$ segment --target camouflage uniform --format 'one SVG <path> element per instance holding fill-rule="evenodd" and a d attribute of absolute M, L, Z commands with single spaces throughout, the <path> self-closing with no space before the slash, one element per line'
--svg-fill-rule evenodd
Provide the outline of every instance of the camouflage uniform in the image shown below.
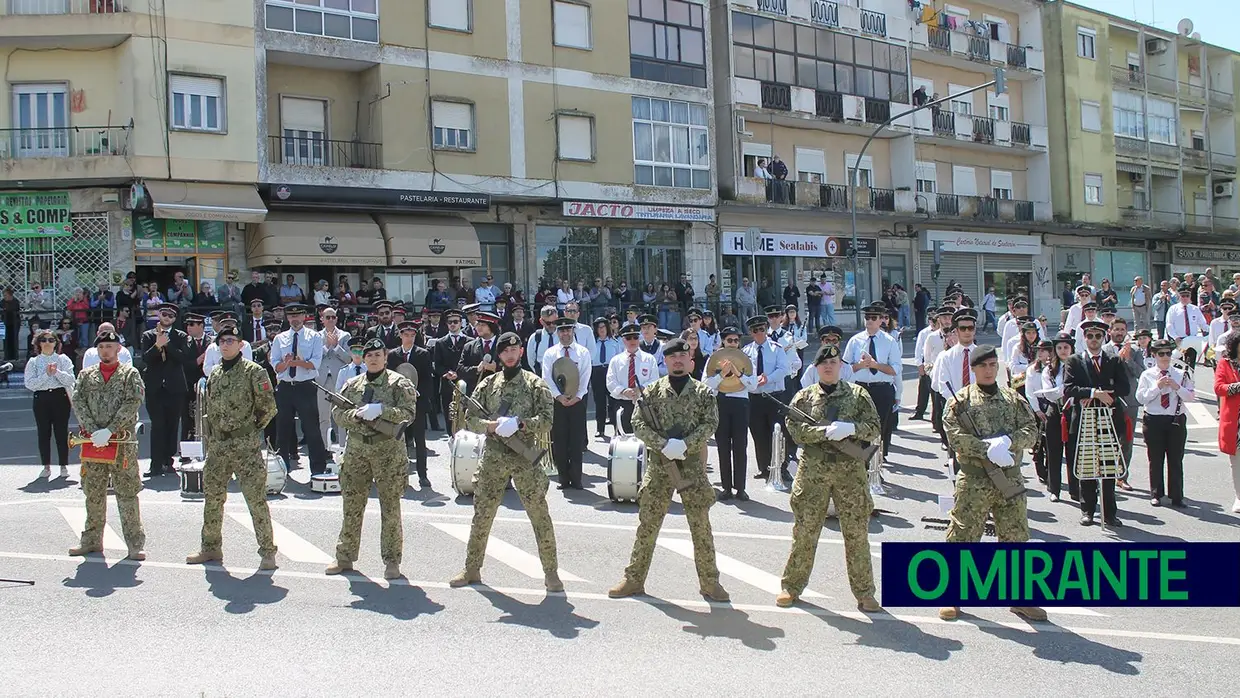
<path fill-rule="evenodd" d="M 808 583 L 813 566 L 819 537 L 832 499 L 838 514 L 844 543 L 847 570 L 851 591 L 858 600 L 875 595 L 875 590 L 868 534 L 869 517 L 873 507 L 867 479 L 867 463 L 844 454 L 824 434 L 824 426 L 810 425 L 791 419 L 787 422 L 790 435 L 804 448 L 792 490 L 790 502 L 794 518 L 792 546 L 782 579 L 782 588 L 798 598 Z M 867 391 L 851 383 L 840 382 L 828 396 L 818 383 L 802 389 L 795 395 L 792 404 L 820 422 L 830 407 L 838 409 L 837 421 L 855 424 L 853 439 L 877 443 L 881 438 L 881 423 L 872 400 Z"/>
<path fill-rule="evenodd" d="M 236 474 L 253 522 L 261 556 L 267 557 L 276 553 L 269 510 L 266 498 L 266 467 L 260 455 L 263 430 L 276 414 L 276 402 L 269 377 L 264 367 L 238 356 L 238 362 L 230 368 L 224 365 L 207 377 L 207 397 L 203 419 L 208 440 L 206 461 L 203 472 L 205 498 L 201 550 L 205 553 L 220 553 L 222 544 L 222 518 L 229 480 Z"/>
<path fill-rule="evenodd" d="M 117 459 L 115 463 L 83 463 L 81 470 L 81 484 L 86 500 L 86 525 L 81 537 L 81 548 L 101 551 L 106 515 L 106 498 L 109 476 L 115 492 L 124 538 L 131 554 L 143 549 L 145 541 L 137 495 L 143 489 L 139 472 L 137 447 L 133 444 L 117 445 Z M 94 366 L 81 372 L 77 377 L 73 404 L 82 432 L 88 435 L 102 428 L 107 428 L 117 435 L 123 432 L 133 435 L 138 421 L 138 411 L 144 400 L 144 385 L 139 371 L 130 364 L 121 363 L 105 383 L 99 366 Z"/>
<path fill-rule="evenodd" d="M 645 472 L 639 491 L 639 524 L 629 566 L 625 569 L 625 580 L 642 586 L 648 573 L 657 538 L 675 490 L 667 469 L 677 467 L 683 489 L 680 494 L 693 544 L 695 562 L 700 584 L 703 589 L 714 587 L 718 582 L 714 543 L 709 518 L 709 509 L 715 502 L 715 494 L 706 474 L 705 446 L 719 423 L 715 395 L 701 382 L 691 379 L 681 393 L 677 395 L 666 375 L 644 389 L 643 401 L 665 432 L 682 431 L 687 454 L 683 461 L 670 461 L 661 452 L 669 440 L 655 432 L 641 409 L 635 410 L 632 419 L 635 436 L 645 443 Z"/>
<path fill-rule="evenodd" d="M 544 572 L 549 575 L 557 572 L 558 566 L 554 531 L 545 496 L 550 482 L 540 463 L 528 463 L 503 444 L 496 434 L 487 434 L 479 468 L 473 479 L 474 491 L 474 512 L 465 566 L 468 573 L 475 573 L 481 569 L 489 536 L 497 509 L 503 498 L 507 483 L 511 478 L 533 527 Z M 512 379 L 506 378 L 502 372 L 486 377 L 472 395 L 486 411 L 496 413 L 502 403 L 507 405 L 505 416 L 520 417 L 524 431 L 543 443 L 549 439 L 553 416 L 553 401 L 549 388 L 543 380 L 530 372 L 522 370 Z M 486 428 L 481 416 L 470 412 L 464 424 L 465 428 L 476 433 L 485 434 Z"/>
<path fill-rule="evenodd" d="M 381 435 L 369 426 L 370 422 L 356 418 L 352 409 L 333 409 L 333 417 L 349 434 L 339 474 L 344 514 L 336 555 L 338 561 L 352 563 L 358 559 L 363 518 L 372 482 L 377 486 L 381 515 L 381 555 L 385 563 L 399 565 L 403 550 L 403 531 L 400 507 L 401 499 L 408 484 L 408 462 L 404 440 Z M 416 405 L 416 390 L 410 381 L 394 371 L 386 370 L 372 382 L 365 373 L 348 381 L 340 393 L 359 407 L 370 401 L 380 403 L 384 406 L 379 419 L 395 423 L 414 419 Z M 362 400 L 366 388 L 373 388 L 373 398 L 368 401 Z"/>
<path fill-rule="evenodd" d="M 997 537 L 1000 542 L 1026 542 L 1029 538 L 1025 495 L 1007 501 L 986 473 L 988 444 L 980 439 L 1004 434 L 1010 437 L 1012 454 L 1017 464 L 1001 469 L 1006 477 L 1023 483 L 1020 467 L 1021 455 L 1035 444 L 1038 436 L 1037 423 L 1025 398 L 1009 388 L 1001 386 L 995 396 L 988 395 L 975 383 L 957 392 L 944 410 L 943 423 L 950 447 L 956 452 L 960 470 L 956 481 L 954 506 L 951 512 L 947 536 L 947 542 L 979 542 L 982 537 L 987 514 L 993 513 Z M 984 438 L 964 431 L 956 416 L 956 409 L 964 409 Z"/>

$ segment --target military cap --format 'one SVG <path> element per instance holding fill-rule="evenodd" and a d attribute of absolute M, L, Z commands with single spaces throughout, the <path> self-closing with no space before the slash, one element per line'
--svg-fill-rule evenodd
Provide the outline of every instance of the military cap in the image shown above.
<path fill-rule="evenodd" d="M 468 303 L 461 308 L 464 313 L 468 314 L 472 313 L 476 313 L 481 310 L 482 304 L 478 303 Z"/>
<path fill-rule="evenodd" d="M 211 321 L 213 323 L 219 322 L 221 318 L 225 315 L 225 311 L 218 311 L 213 311 L 208 314 L 208 317 Z"/>
<path fill-rule="evenodd" d="M 1105 332 L 1109 330 L 1109 324 L 1099 321 L 1085 321 L 1080 324 L 1080 328 L 1083 330 L 1099 330 Z"/>
<path fill-rule="evenodd" d="M 1085 311 L 1098 311 L 1098 303 L 1091 301 L 1086 303 L 1081 307 Z"/>
<path fill-rule="evenodd" d="M 686 353 L 690 351 L 689 343 L 685 340 L 677 338 L 673 338 L 666 342 L 663 347 L 663 352 L 664 356 L 668 356 L 682 353 Z"/>
<path fill-rule="evenodd" d="M 713 319 L 714 315 L 713 311 L 709 309 L 706 309 L 702 311 L 702 316 L 705 317 L 709 317 Z"/>
<path fill-rule="evenodd" d="M 283 331 L 283 324 L 278 320 L 272 320 L 264 322 L 263 326 L 265 330 L 267 330 L 268 334 L 277 334 Z"/>
<path fill-rule="evenodd" d="M 970 359 L 970 366 L 975 367 L 988 360 L 993 359 L 997 359 L 998 355 L 996 348 L 991 345 L 982 345 L 975 348 L 971 354 Z"/>
<path fill-rule="evenodd" d="M 1151 349 L 1156 352 L 1167 351 L 1174 351 L 1177 347 L 1175 340 L 1169 339 L 1162 339 L 1155 341 L 1151 344 Z"/>
<path fill-rule="evenodd" d="M 620 336 L 625 338 L 639 336 L 641 332 L 640 326 L 634 323 L 627 323 L 621 327 L 619 334 Z"/>
<path fill-rule="evenodd" d="M 220 340 L 225 337 L 235 337 L 239 338 L 239 334 L 235 326 L 230 325 L 220 328 L 216 333 L 216 341 L 218 344 Z"/>
<path fill-rule="evenodd" d="M 500 322 L 500 317 L 491 312 L 481 311 L 476 313 L 476 318 L 479 322 L 483 322 L 494 325 L 498 325 Z"/>
<path fill-rule="evenodd" d="M 648 314 L 638 316 L 637 320 L 640 325 L 657 325 L 657 320 L 655 316 Z"/>
<path fill-rule="evenodd" d="M 821 326 L 818 332 L 819 338 L 824 338 L 833 334 L 838 337 L 844 337 L 844 331 L 840 327 L 832 325 Z"/>
<path fill-rule="evenodd" d="M 1152 338 L 1152 332 L 1148 329 L 1140 329 L 1135 332 L 1134 338 L 1138 338 L 1143 337 Z"/>
<path fill-rule="evenodd" d="M 816 355 L 814 361 L 814 365 L 816 366 L 830 359 L 841 357 L 839 345 L 828 343 L 821 346 Z"/>
<path fill-rule="evenodd" d="M 1235 300 L 1228 298 L 1224 298 L 1226 299 L 1221 300 L 1219 304 L 1220 309 L 1228 309 L 1233 310 L 1237 308 L 1237 304 Z"/>
<path fill-rule="evenodd" d="M 498 305 L 502 305 L 507 306 L 508 302 L 507 297 L 500 296 L 495 299 L 495 303 L 498 307 Z"/>
<path fill-rule="evenodd" d="M 1116 314 L 1116 309 L 1114 305 L 1109 303 L 1099 305 L 1099 310 L 1100 314 L 1105 315 L 1112 315 Z"/>
<path fill-rule="evenodd" d="M 703 316 L 703 312 L 696 308 L 690 308 L 686 315 L 687 319 L 691 319 L 695 318 L 701 319 Z"/>
<path fill-rule="evenodd" d="M 640 313 L 641 309 L 641 306 L 635 304 L 631 304 L 626 308 L 626 312 L 631 313 Z"/>
<path fill-rule="evenodd" d="M 495 351 L 497 354 L 505 349 L 512 347 L 521 347 L 523 343 L 519 335 L 514 332 L 504 332 L 498 339 L 495 345 Z"/>
<path fill-rule="evenodd" d="M 610 321 L 608 318 L 601 316 L 594 318 L 592 325 L 593 327 L 597 328 L 600 324 L 606 326 L 610 326 Z"/>
<path fill-rule="evenodd" d="M 733 326 L 729 326 L 722 329 L 719 334 L 721 340 L 728 337 L 733 336 L 739 337 L 741 333 L 739 329 Z"/>
<path fill-rule="evenodd" d="M 363 346 L 364 353 L 368 353 L 374 351 L 382 351 L 386 353 L 387 349 L 386 345 L 383 340 L 375 336 L 373 336 L 368 338 Z"/>
<path fill-rule="evenodd" d="M 393 303 L 387 299 L 383 299 L 376 302 L 372 305 L 373 310 L 377 311 L 381 310 L 385 308 L 390 309 L 393 307 Z"/>
<path fill-rule="evenodd" d="M 393 314 L 406 315 L 406 310 L 404 306 L 399 304 L 395 304 L 392 308 Z"/>
<path fill-rule="evenodd" d="M 562 317 L 556 320 L 555 325 L 557 330 L 568 329 L 574 329 L 577 323 L 572 318 Z"/>
<path fill-rule="evenodd" d="M 784 308 L 778 305 L 768 305 L 764 310 L 765 315 L 769 317 L 777 315 L 782 315 L 784 312 Z"/>
<path fill-rule="evenodd" d="M 867 316 L 886 316 L 888 311 L 886 305 L 876 302 L 862 308 L 863 315 Z"/>
<path fill-rule="evenodd" d="M 360 335 L 351 336 L 348 345 L 350 349 L 357 348 L 362 348 L 367 343 L 367 339 L 359 334 Z"/>
<path fill-rule="evenodd" d="M 1071 346 L 1075 346 L 1075 338 L 1073 334 L 1068 332 L 1060 332 L 1052 339 L 1052 343 L 1056 345 L 1061 344 L 1067 344 Z"/>
<path fill-rule="evenodd" d="M 656 333 L 657 338 L 661 340 L 666 341 L 677 337 L 677 333 L 670 330 L 664 329 L 658 329 Z M 666 354 L 666 350 L 664 353 Z"/>
<path fill-rule="evenodd" d="M 442 309 L 432 307 L 427 309 L 427 316 L 438 316 L 444 314 Z"/>
<path fill-rule="evenodd" d="M 1021 323 L 1020 328 L 1021 332 L 1028 331 L 1037 331 L 1040 329 L 1037 323 L 1031 320 L 1027 320 Z"/>
<path fill-rule="evenodd" d="M 1178 288 L 1178 294 L 1183 295 L 1191 295 L 1192 289 L 1190 285 L 1186 282 L 1182 282 Z"/>
<path fill-rule="evenodd" d="M 954 312 L 952 317 L 953 323 L 953 327 L 959 324 L 963 320 L 968 320 L 976 323 L 978 318 L 978 314 L 976 310 L 969 308 L 963 308 Z"/>
<path fill-rule="evenodd" d="M 444 320 L 450 320 L 454 318 L 461 319 L 465 316 L 459 310 L 453 309 L 449 309 L 442 312 Z"/>
<path fill-rule="evenodd" d="M 174 313 L 179 313 L 180 308 L 177 304 L 171 303 L 166 302 L 159 305 L 158 310 L 162 312 L 166 311 Z"/>
<path fill-rule="evenodd" d="M 418 330 L 419 323 L 410 320 L 406 320 L 399 323 L 397 323 L 397 331 L 412 330 Z"/>
<path fill-rule="evenodd" d="M 752 317 L 747 320 L 747 327 L 751 330 L 769 327 L 769 322 L 765 316 L 758 315 Z"/>
<path fill-rule="evenodd" d="M 955 309 L 947 305 L 943 305 L 936 309 L 933 314 L 937 317 L 945 316 L 949 316 L 954 315 Z"/>
<path fill-rule="evenodd" d="M 798 309 L 797 305 L 794 303 L 790 304 L 787 304 L 784 309 L 786 313 L 786 311 L 797 311 Z"/>
<path fill-rule="evenodd" d="M 264 306 L 264 302 L 259 298 L 254 298 L 248 303 L 251 307 L 255 305 L 262 307 Z"/>
<path fill-rule="evenodd" d="M 327 303 L 317 303 L 315 306 L 316 311 L 320 312 L 325 309 L 331 307 L 331 305 Z"/>
<path fill-rule="evenodd" d="M 1089 286 L 1081 285 L 1076 288 L 1074 292 L 1078 295 L 1085 294 L 1092 294 L 1092 290 Z"/>
<path fill-rule="evenodd" d="M 527 310 L 526 305 L 519 303 L 515 303 L 510 307 L 508 309 L 510 313 L 514 313 L 518 311 L 526 312 Z"/>
<path fill-rule="evenodd" d="M 284 311 L 286 315 L 293 314 L 303 314 L 307 311 L 307 307 L 301 303 L 290 303 L 284 306 Z"/>
<path fill-rule="evenodd" d="M 1013 303 L 1013 308 L 1022 307 L 1028 307 L 1029 305 L 1028 300 L 1022 297 L 1016 299 Z"/>
<path fill-rule="evenodd" d="M 104 331 L 98 333 L 94 341 L 94 346 L 98 347 L 100 344 L 107 343 L 119 343 L 120 339 L 117 333 L 113 331 Z"/>
<path fill-rule="evenodd" d="M 1054 351 L 1054 343 L 1050 340 L 1043 340 L 1038 343 L 1038 349 L 1041 350 L 1046 349 L 1044 350 Z"/>
<path fill-rule="evenodd" d="M 191 313 L 186 315 L 184 319 L 185 323 L 190 324 L 190 323 L 197 324 L 203 324 L 206 318 L 203 315 L 195 313 Z"/>

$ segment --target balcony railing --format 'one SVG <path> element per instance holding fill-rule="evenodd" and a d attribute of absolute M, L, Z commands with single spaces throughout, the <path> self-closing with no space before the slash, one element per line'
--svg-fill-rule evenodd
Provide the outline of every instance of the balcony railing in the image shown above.
<path fill-rule="evenodd" d="M 1015 219 L 1020 222 L 1028 222 L 1034 220 L 1035 212 L 1034 202 L 1030 201 L 1015 201 Z"/>
<path fill-rule="evenodd" d="M 1135 207 L 1120 207 L 1120 214 L 1122 220 L 1150 220 L 1150 212 L 1148 209 Z"/>
<path fill-rule="evenodd" d="M 862 9 L 860 12 L 860 28 L 862 33 L 883 37 L 887 36 L 886 22 L 886 18 L 885 14 L 869 10 Z"/>
<path fill-rule="evenodd" d="M 815 97 L 816 115 L 838 122 L 843 122 L 843 94 L 834 92 L 817 91 Z"/>
<path fill-rule="evenodd" d="M 983 220 L 999 220 L 1000 216 L 999 207 L 999 200 L 992 197 L 973 197 L 976 199 L 974 217 Z"/>
<path fill-rule="evenodd" d="M 342 141 L 311 138 L 270 135 L 268 153 L 270 162 L 297 166 L 378 169 L 382 168 L 381 144 L 356 141 Z"/>
<path fill-rule="evenodd" d="M 791 87 L 787 85 L 766 82 L 762 82 L 760 87 L 761 93 L 761 107 L 783 111 L 791 111 Z"/>
<path fill-rule="evenodd" d="M 983 62 L 989 62 L 991 58 L 990 47 L 990 42 L 987 37 L 971 36 L 968 39 L 968 59 Z"/>
<path fill-rule="evenodd" d="M 1177 81 L 1175 80 L 1147 73 L 1145 77 L 1148 91 L 1174 97 L 1177 93 Z"/>
<path fill-rule="evenodd" d="M 950 111 L 939 109 L 932 110 L 933 130 L 935 135 L 951 137 L 955 138 L 955 120 L 956 114 Z"/>
<path fill-rule="evenodd" d="M 820 186 L 820 206 L 827 209 L 842 211 L 848 209 L 848 189 L 847 185 L 837 185 L 825 184 Z"/>
<path fill-rule="evenodd" d="M 1215 232 L 1227 232 L 1231 233 L 1240 232 L 1240 220 L 1235 217 L 1221 217 L 1216 215 L 1213 220 L 1213 228 Z"/>
<path fill-rule="evenodd" d="M 1211 159 L 1211 165 L 1212 169 L 1233 173 L 1237 171 L 1237 160 L 1235 155 L 1213 152 L 1210 157 Z"/>
<path fill-rule="evenodd" d="M 870 201 L 871 209 L 877 211 L 893 212 L 896 210 L 895 197 L 895 191 L 890 189 L 886 189 L 870 188 Z"/>
<path fill-rule="evenodd" d="M 1117 154 L 1137 157 L 1147 157 L 1147 150 L 1146 141 L 1139 139 L 1116 135 L 1115 140 L 1116 150 Z"/>
<path fill-rule="evenodd" d="M 53 15 L 76 14 L 114 14 L 128 11 L 125 0 L 7 0 L 7 15 Z"/>
<path fill-rule="evenodd" d="M 1209 106 L 1213 109 L 1220 109 L 1226 111 L 1234 111 L 1234 104 L 1235 96 L 1231 93 L 1210 89 L 1208 95 Z"/>
<path fill-rule="evenodd" d="M 765 181 L 766 187 L 766 201 L 770 203 L 790 205 L 796 204 L 796 191 L 793 182 L 785 180 L 777 180 L 769 179 Z"/>
<path fill-rule="evenodd" d="M 1188 166 L 1201 169 L 1208 168 L 1208 155 L 1206 151 L 1193 148 L 1182 148 L 1184 163 Z"/>
<path fill-rule="evenodd" d="M 1019 122 L 1011 122 L 1011 139 L 1013 143 L 1027 146 L 1031 145 L 1032 128 L 1030 124 Z"/>
<path fill-rule="evenodd" d="M 928 27 L 927 31 L 928 41 L 928 45 L 931 50 L 947 53 L 951 53 L 951 35 L 950 30 L 942 27 Z"/>
<path fill-rule="evenodd" d="M 865 110 L 866 122 L 870 124 L 881 124 L 886 122 L 890 117 L 890 101 L 879 99 L 865 98 Z"/>
<path fill-rule="evenodd" d="M 1020 69 L 1027 69 L 1028 63 L 1027 47 L 1008 44 L 1007 49 L 1007 58 L 1006 62 L 1008 66 Z"/>
<path fill-rule="evenodd" d="M 811 21 L 815 24 L 836 28 L 839 28 L 839 13 L 838 4 L 831 0 L 816 0 L 811 5 Z"/>
<path fill-rule="evenodd" d="M 1206 88 L 1201 85 L 1196 85 L 1189 83 L 1179 82 L 1179 95 L 1181 102 L 1185 102 L 1204 105 L 1206 101 Z"/>
<path fill-rule="evenodd" d="M 1157 159 L 1169 162 L 1176 162 L 1179 158 L 1179 149 L 1174 145 L 1153 142 L 1149 142 L 1150 158 Z"/>
<path fill-rule="evenodd" d="M 953 194 L 938 194 L 936 198 L 936 210 L 939 215 L 948 216 L 960 216 L 960 201 L 958 196 Z"/>
<path fill-rule="evenodd" d="M 1144 83 L 1144 74 L 1138 69 L 1130 67 L 1118 66 L 1111 66 L 1112 77 L 1113 83 L 1122 86 L 1126 86 L 1140 88 Z"/>
<path fill-rule="evenodd" d="M 1207 214 L 1197 214 L 1189 213 L 1185 215 L 1185 222 L 1186 228 L 1196 230 L 1210 230 L 1212 223 L 1212 216 Z"/>
<path fill-rule="evenodd" d="M 0 160 L 12 160 L 34 158 L 69 158 L 103 156 L 123 156 L 128 154 L 130 136 L 132 125 L 93 127 L 89 126 L 39 129 L 0 129 Z"/>
<path fill-rule="evenodd" d="M 972 116 L 972 138 L 974 142 L 985 143 L 995 143 L 995 120 L 988 117 L 978 116 Z"/>

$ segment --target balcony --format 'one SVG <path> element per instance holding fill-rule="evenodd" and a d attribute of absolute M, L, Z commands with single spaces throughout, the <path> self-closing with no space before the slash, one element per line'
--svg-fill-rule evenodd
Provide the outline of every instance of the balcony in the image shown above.
<path fill-rule="evenodd" d="M 1233 154 L 1228 154 L 1212 152 L 1210 156 L 1211 166 L 1212 170 L 1228 174 L 1236 174 L 1237 168 L 1236 156 Z"/>
<path fill-rule="evenodd" d="M 1149 221 L 1151 218 L 1151 211 L 1145 208 L 1131 207 L 1120 207 L 1119 211 L 1122 221 Z"/>
<path fill-rule="evenodd" d="M 873 124 L 882 124 L 890 119 L 891 111 L 889 101 L 880 99 L 864 98 L 864 105 L 866 123 Z"/>
<path fill-rule="evenodd" d="M 121 13 L 130 11 L 126 6 L 126 0 L 7 0 L 4 14 L 13 15 L 92 15 Z"/>
<path fill-rule="evenodd" d="M 935 211 L 938 215 L 955 217 L 960 215 L 960 197 L 953 194 L 938 194 L 936 197 L 936 207 Z"/>
<path fill-rule="evenodd" d="M 1171 97 L 1177 96 L 1177 81 L 1172 79 L 1147 73 L 1145 75 L 1147 89 L 1149 92 Z"/>
<path fill-rule="evenodd" d="M 1143 89 L 1145 78 L 1145 74 L 1137 68 L 1111 65 L 1112 83 L 1121 87 L 1127 87 L 1135 89 Z"/>
<path fill-rule="evenodd" d="M 1024 70 L 1028 70 L 1028 51 L 1026 47 L 1013 45 L 1007 45 L 1007 63 L 1008 67 Z"/>
<path fill-rule="evenodd" d="M 1197 214 L 1189 213 L 1185 215 L 1185 228 L 1190 231 L 1197 232 L 1206 232 L 1212 229 L 1212 216 L 1207 214 Z"/>
<path fill-rule="evenodd" d="M 948 54 L 952 53 L 951 33 L 948 29 L 940 27 L 929 27 L 927 30 L 927 42 L 930 50 Z"/>
<path fill-rule="evenodd" d="M 1210 108 L 1231 112 L 1235 110 L 1235 95 L 1229 92 L 1225 92 L 1213 89 L 1208 90 L 1208 103 Z"/>
<path fill-rule="evenodd" d="M 848 211 L 848 189 L 847 185 L 838 185 L 824 184 L 820 186 L 820 207 L 826 209 L 836 211 Z"/>
<path fill-rule="evenodd" d="M 939 109 L 933 109 L 932 113 L 933 133 L 938 136 L 954 138 L 956 133 L 956 114 L 950 111 L 946 111 Z"/>
<path fill-rule="evenodd" d="M 885 14 L 873 11 L 861 9 L 860 12 L 860 29 L 862 33 L 880 37 L 887 37 L 887 23 Z"/>
<path fill-rule="evenodd" d="M 894 190 L 888 189 L 870 188 L 869 193 L 870 209 L 874 211 L 889 212 L 896 212 L 896 195 Z"/>
<path fill-rule="evenodd" d="M 128 126 L 89 126 L 43 129 L 0 129 L 0 165 L 7 180 L 84 179 L 107 179 L 134 176 L 125 157 L 130 154 L 130 137 L 133 129 L 132 120 Z"/>
<path fill-rule="evenodd" d="M 1145 140 L 1123 136 L 1117 134 L 1115 138 L 1116 155 L 1121 155 L 1139 158 L 1146 158 L 1148 154 Z"/>
<path fill-rule="evenodd" d="M 134 0 L 0 0 L 0 42 L 12 48 L 40 48 L 102 49 L 117 46 L 128 38 L 147 29 L 148 17 L 131 11 L 145 12 L 148 6 L 145 2 L 139 7 Z"/>
<path fill-rule="evenodd" d="M 269 135 L 268 156 L 271 163 L 305 167 L 337 167 L 367 169 L 382 169 L 381 144 L 356 141 L 343 141 L 308 138 L 294 138 L 275 135 Z"/>
<path fill-rule="evenodd" d="M 843 111 L 843 95 L 836 92 L 832 92 L 816 91 L 815 98 L 816 115 L 837 122 L 841 122 L 844 120 Z"/>
<path fill-rule="evenodd" d="M 1000 202 L 1002 208 L 1009 204 L 1012 206 L 1014 218 L 1019 222 L 1031 222 L 1035 220 L 1035 209 L 1034 202 L 1013 200 L 1009 201 L 1005 200 Z"/>
<path fill-rule="evenodd" d="M 1190 83 L 1180 82 L 1178 87 L 1179 97 L 1181 103 L 1185 105 L 1205 107 L 1206 102 L 1206 88 L 1201 85 L 1194 85 Z"/>
<path fill-rule="evenodd" d="M 972 71 L 977 71 L 977 63 L 1006 67 L 1012 69 L 1009 78 L 1018 80 L 1028 78 L 1031 72 L 1039 73 L 1044 70 L 1044 54 L 1040 49 L 1030 46 L 1006 43 L 969 31 L 953 30 L 942 27 L 930 27 L 924 24 L 913 24 L 910 35 L 910 46 L 915 50 L 925 51 L 928 55 L 917 55 L 915 59 Z"/>
<path fill-rule="evenodd" d="M 1186 147 L 1182 148 L 1183 162 L 1186 167 L 1203 170 L 1208 169 L 1209 166 L 1208 161 L 1209 160 L 1208 153 L 1204 150 L 1200 150 Z"/>
<path fill-rule="evenodd" d="M 1014 144 L 1026 146 L 1030 146 L 1032 137 L 1032 128 L 1029 124 L 1021 122 L 1011 122 L 1011 139 Z"/>
<path fill-rule="evenodd" d="M 811 4 L 811 22 L 815 24 L 833 28 L 839 28 L 840 24 L 839 7 L 837 3 L 830 0 L 817 0 Z"/>
<path fill-rule="evenodd" d="M 1215 215 L 1213 219 L 1213 228 L 1214 232 L 1233 233 L 1240 232 L 1240 219 L 1233 217 L 1223 217 Z"/>
<path fill-rule="evenodd" d="M 1003 223 L 1030 222 L 1050 219 L 1051 215 L 1049 204 L 1040 204 L 1030 201 L 1010 199 L 998 199 L 986 196 L 972 196 L 952 194 L 938 194 L 929 199 L 926 195 L 918 196 L 919 200 L 926 202 L 927 210 L 921 211 L 937 218 L 950 219 L 954 218 Z"/>
<path fill-rule="evenodd" d="M 970 36 L 968 39 L 968 56 L 970 60 L 989 63 L 991 59 L 990 42 L 988 38 L 976 36 Z"/>
<path fill-rule="evenodd" d="M 761 98 L 760 105 L 762 108 L 771 109 L 782 111 L 792 111 L 792 102 L 791 87 L 787 85 L 765 82 L 761 82 Z"/>
<path fill-rule="evenodd" d="M 988 117 L 976 116 L 972 116 L 972 139 L 974 142 L 991 144 L 995 143 L 995 130 L 996 121 Z"/>
<path fill-rule="evenodd" d="M 1174 145 L 1152 142 L 1152 140 L 1149 144 L 1150 159 L 1158 160 L 1170 163 L 1178 163 L 1180 156 L 1180 150 Z"/>

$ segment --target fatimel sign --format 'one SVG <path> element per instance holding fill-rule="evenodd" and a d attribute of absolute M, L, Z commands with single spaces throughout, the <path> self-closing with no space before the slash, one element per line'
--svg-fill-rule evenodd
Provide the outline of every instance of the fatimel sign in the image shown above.
<path fill-rule="evenodd" d="M 72 235 L 69 192 L 0 192 L 0 238 L 62 237 Z"/>

